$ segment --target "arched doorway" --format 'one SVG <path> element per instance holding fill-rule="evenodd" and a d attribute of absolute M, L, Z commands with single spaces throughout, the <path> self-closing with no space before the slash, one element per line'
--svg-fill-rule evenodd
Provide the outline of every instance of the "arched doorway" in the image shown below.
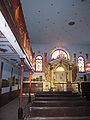
<path fill-rule="evenodd" d="M 66 72 L 66 68 L 63 66 L 58 66 L 55 71 L 55 81 L 54 81 L 56 85 L 56 90 L 59 91 L 66 91 L 67 90 L 66 85 L 66 76 L 67 78 L 66 74 L 67 76 Z"/>
<path fill-rule="evenodd" d="M 65 73 L 66 75 L 65 68 L 62 66 L 58 66 L 56 69 L 55 73 L 55 77 L 57 81 L 61 83 L 66 81 L 66 77 Z"/>

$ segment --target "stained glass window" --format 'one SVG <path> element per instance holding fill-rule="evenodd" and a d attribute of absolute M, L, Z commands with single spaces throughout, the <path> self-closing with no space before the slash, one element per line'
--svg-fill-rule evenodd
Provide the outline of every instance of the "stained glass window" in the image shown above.
<path fill-rule="evenodd" d="M 38 55 L 36 58 L 36 72 L 42 72 L 42 56 Z"/>
<path fill-rule="evenodd" d="M 57 59 L 59 56 L 59 50 L 55 50 L 57 51 L 53 52 L 52 57 L 52 59 Z"/>
<path fill-rule="evenodd" d="M 90 73 L 90 62 L 87 62 L 85 66 L 85 69 L 87 73 Z"/>
<path fill-rule="evenodd" d="M 58 49 L 54 51 L 51 55 L 51 60 L 53 60 L 59 58 L 69 59 L 70 61 L 70 55 L 68 54 L 69 53 L 61 49 Z"/>
<path fill-rule="evenodd" d="M 85 63 L 84 62 L 84 58 L 81 56 L 79 56 L 78 59 L 78 66 L 79 72 L 84 72 L 85 71 L 84 67 Z"/>

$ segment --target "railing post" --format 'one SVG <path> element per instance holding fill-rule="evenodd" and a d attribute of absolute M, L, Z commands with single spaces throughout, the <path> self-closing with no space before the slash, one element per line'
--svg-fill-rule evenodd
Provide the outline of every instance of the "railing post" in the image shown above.
<path fill-rule="evenodd" d="M 30 76 L 29 83 L 30 81 L 29 86 L 29 102 L 31 102 L 31 72 L 32 72 L 30 68 Z"/>
<path fill-rule="evenodd" d="M 19 104 L 18 114 L 18 118 L 21 119 L 23 118 L 23 114 L 22 101 L 23 88 L 23 80 L 24 68 L 24 58 L 21 58 L 21 76 L 20 87 L 20 91 Z"/>
<path fill-rule="evenodd" d="M 0 96 L 2 92 L 2 80 L 3 68 L 4 63 L 2 62 L 1 62 L 0 75 Z"/>

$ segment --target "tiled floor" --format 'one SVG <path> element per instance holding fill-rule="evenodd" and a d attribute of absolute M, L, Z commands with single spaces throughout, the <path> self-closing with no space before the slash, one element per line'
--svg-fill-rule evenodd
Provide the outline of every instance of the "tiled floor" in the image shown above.
<path fill-rule="evenodd" d="M 6 105 L 4 105 L 4 106 L 0 108 L 0 120 L 18 120 L 18 113 L 19 99 L 17 98 L 15 99 Z M 28 101 L 28 97 L 23 97 L 23 107 L 24 109 Z"/>

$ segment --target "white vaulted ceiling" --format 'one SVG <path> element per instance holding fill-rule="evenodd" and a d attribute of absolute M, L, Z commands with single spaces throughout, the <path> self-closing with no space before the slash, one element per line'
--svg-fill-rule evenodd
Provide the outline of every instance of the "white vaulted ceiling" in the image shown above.
<path fill-rule="evenodd" d="M 31 42 L 33 49 L 42 49 L 47 51 L 53 48 L 54 47 L 61 46 L 66 47 L 66 48 L 75 50 L 76 48 L 80 53 L 80 49 L 82 52 L 82 49 L 87 51 L 88 53 L 90 49 L 89 45 L 90 47 L 90 0 L 21 0 L 23 11 L 27 27 L 29 34 L 30 34 Z M 69 25 L 70 21 L 73 25 Z"/>

